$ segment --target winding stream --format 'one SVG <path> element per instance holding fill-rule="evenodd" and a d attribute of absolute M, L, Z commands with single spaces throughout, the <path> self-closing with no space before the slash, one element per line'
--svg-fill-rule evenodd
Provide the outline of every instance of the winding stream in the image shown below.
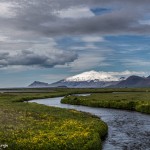
<path fill-rule="evenodd" d="M 111 109 L 99 108 L 95 108 L 83 106 L 78 106 L 66 104 L 61 104 L 60 101 L 63 97 L 59 97 L 55 98 L 52 98 L 35 100 L 29 101 L 31 102 L 35 102 L 39 104 L 43 104 L 45 105 L 57 107 L 70 109 L 74 109 L 79 111 L 88 112 L 95 115 L 99 117 L 108 124 L 109 129 L 107 137 L 103 143 L 103 150 L 150 150 L 150 116 L 145 114 L 142 114 L 137 112 L 121 110 Z M 84 96 L 86 96 L 85 93 Z"/>

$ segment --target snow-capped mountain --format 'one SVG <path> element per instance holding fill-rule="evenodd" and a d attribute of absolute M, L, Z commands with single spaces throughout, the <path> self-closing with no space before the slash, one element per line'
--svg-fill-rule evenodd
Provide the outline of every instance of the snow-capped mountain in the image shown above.
<path fill-rule="evenodd" d="M 100 88 L 109 86 L 114 85 L 115 85 L 126 78 L 122 77 L 122 78 L 109 74 L 111 73 L 103 72 L 90 71 L 88 72 L 84 72 L 80 74 L 73 76 L 67 78 L 63 80 L 61 80 L 50 85 L 50 86 L 57 87 L 64 86 L 72 88 Z"/>
<path fill-rule="evenodd" d="M 89 72 L 84 72 L 80 74 L 75 75 L 59 81 L 51 84 L 41 82 L 37 81 L 33 82 L 29 87 L 57 87 L 66 88 L 64 87 L 73 88 L 94 88 L 117 87 L 115 88 L 120 87 L 118 88 L 125 87 L 150 87 L 150 76 L 146 77 L 142 77 L 133 75 L 131 75 L 131 73 L 135 73 L 136 75 L 136 72 L 131 72 L 127 71 L 119 73 L 117 72 L 107 72 L 99 71 L 101 72 L 91 71 L 87 71 Z M 127 76 L 130 75 L 132 76 Z"/>
<path fill-rule="evenodd" d="M 77 82 L 88 81 L 93 81 L 97 82 L 102 81 L 110 81 L 108 82 L 113 81 L 118 81 L 120 80 L 116 77 L 109 74 L 105 72 L 98 72 L 94 71 L 90 71 L 88 72 L 84 72 L 80 74 L 70 77 L 66 78 L 65 81 Z"/>

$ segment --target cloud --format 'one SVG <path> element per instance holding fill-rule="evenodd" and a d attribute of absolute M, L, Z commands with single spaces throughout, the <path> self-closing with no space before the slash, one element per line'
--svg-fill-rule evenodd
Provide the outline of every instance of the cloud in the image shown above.
<path fill-rule="evenodd" d="M 150 20 L 140 20 L 139 23 L 143 25 L 150 25 Z"/>
<path fill-rule="evenodd" d="M 150 63 L 147 59 L 147 61 L 143 59 L 126 59 L 122 60 L 123 64 L 129 67 L 134 67 L 138 65 L 138 66 L 143 67 L 149 67 L 150 65 Z"/>
<path fill-rule="evenodd" d="M 138 75 L 145 75 L 148 73 L 141 71 L 133 71 L 125 70 L 127 71 L 119 72 L 106 72 L 109 74 L 115 76 L 124 76 L 127 77 L 125 76 Z"/>
<path fill-rule="evenodd" d="M 84 54 L 80 54 L 80 55 L 77 60 L 76 60 L 68 65 L 69 66 L 66 66 L 70 68 L 72 72 L 76 72 L 86 70 L 92 69 L 96 66 L 101 66 L 99 67 L 104 66 L 108 66 L 111 64 L 107 63 L 106 62 L 106 57 L 103 56 L 103 55 L 95 53 L 90 53 L 90 56 L 87 52 L 87 55 L 86 53 Z"/>
<path fill-rule="evenodd" d="M 141 24 L 138 20 L 142 20 L 149 12 L 149 0 L 128 0 L 124 1 L 116 0 L 88 0 L 84 1 L 78 0 L 30 0 L 31 1 L 23 0 L 1 0 L 0 5 L 0 9 L 2 10 L 0 14 L 0 26 L 1 30 L 0 45 L 0 49 L 1 55 L 5 58 L 0 60 L 1 64 L 0 63 L 1 67 L 18 65 L 31 66 L 48 67 L 52 67 L 57 65 L 75 61 L 74 68 L 82 64 L 82 68 L 87 67 L 86 62 L 91 68 L 95 65 L 103 64 L 109 64 L 99 58 L 100 55 L 104 58 L 103 54 L 96 55 L 90 53 L 85 55 L 84 57 L 82 53 L 77 63 L 77 54 L 68 50 L 63 49 L 63 50 L 57 48 L 59 44 L 54 40 L 50 40 L 59 37 L 70 35 L 70 36 L 75 35 L 83 37 L 81 42 L 90 43 L 85 46 L 79 47 L 83 50 L 85 48 L 91 49 L 95 49 L 98 47 L 92 43 L 97 42 L 104 42 L 103 35 L 138 34 L 150 34 L 150 25 L 146 23 Z M 108 8 L 112 10 L 112 11 L 98 15 L 98 16 L 94 14 L 91 10 L 91 8 Z M 28 54 L 24 51 L 33 52 Z M 89 59 L 90 64 L 89 62 L 85 59 Z M 93 56 L 90 59 L 90 55 Z M 56 53 L 53 51 L 57 51 Z"/>
<path fill-rule="evenodd" d="M 103 37 L 97 36 L 85 36 L 81 38 L 81 41 L 86 42 L 104 42 L 105 41 Z"/>
<path fill-rule="evenodd" d="M 15 55 L 12 55 L 8 53 L 0 53 L 0 67 L 3 68 L 9 66 L 32 66 L 36 67 L 49 68 L 53 67 L 57 65 L 63 65 L 69 62 L 71 62 L 77 59 L 77 55 L 74 53 L 59 51 L 55 50 L 57 51 L 50 52 L 46 54 L 48 55 L 40 55 L 37 53 L 32 52 L 34 51 L 22 51 L 19 53 Z"/>
<path fill-rule="evenodd" d="M 122 77 L 125 77 L 126 78 L 133 75 L 142 76 L 147 76 L 148 74 L 148 72 L 137 71 L 133 71 L 125 70 L 127 71 L 117 72 L 109 72 L 99 71 L 100 74 L 106 74 L 106 75 L 111 77 L 111 76 L 115 78 L 113 79 L 117 79 L 117 80 Z"/>
<path fill-rule="evenodd" d="M 147 45 L 149 38 L 143 40 L 141 45 L 142 49 L 137 52 L 139 45 L 134 44 L 131 39 L 120 39 L 123 43 L 127 43 L 132 47 L 126 47 L 122 48 L 118 46 L 119 42 L 119 38 L 115 40 L 114 36 L 123 35 L 140 35 L 140 38 L 136 42 L 136 37 L 134 37 L 136 43 L 140 43 L 141 35 L 149 35 L 150 33 L 149 15 L 150 9 L 149 5 L 150 1 L 148 0 L 0 0 L 0 58 L 1 79 L 6 79 L 7 81 L 8 76 L 5 77 L 5 73 L 17 83 L 18 77 L 20 75 L 20 81 L 23 81 L 24 76 L 31 72 L 38 72 L 37 77 L 41 72 L 40 68 L 47 68 L 46 71 L 50 73 L 55 70 L 63 75 L 65 70 L 65 74 L 81 71 L 86 71 L 90 69 L 100 69 L 120 70 L 124 69 L 139 70 L 148 70 L 150 65 L 148 61 L 148 50 L 149 45 Z M 15 77 L 12 76 L 12 71 L 21 70 L 22 74 L 16 73 Z M 136 60 L 139 55 L 143 55 L 143 59 Z M 111 10 L 109 11 L 105 11 L 96 13 L 97 9 L 98 11 L 105 10 Z M 134 57 L 132 61 L 124 58 L 130 58 Z M 79 40 L 77 41 L 73 40 L 75 36 Z M 128 53 L 121 54 L 123 51 Z M 70 37 L 66 40 L 64 37 Z M 65 39 L 60 42 L 61 38 Z M 145 44 L 147 47 L 143 48 Z M 24 83 L 25 83 L 29 80 L 27 79 Z"/>
<path fill-rule="evenodd" d="M 135 0 L 130 1 L 128 0 L 124 1 L 116 0 L 108 0 L 104 1 L 100 0 L 89 0 L 83 1 L 75 0 L 77 1 L 72 0 L 68 1 L 68 0 L 36 0 L 29 0 L 31 1 L 23 0 L 13 0 L 12 2 L 9 0 L 5 4 L 6 6 L 13 2 L 13 7 L 11 8 L 12 12 L 14 11 L 16 15 L 14 18 L 0 18 L 0 23 L 1 21 L 0 27 L 4 32 L 9 30 L 14 33 L 17 31 L 19 37 L 23 38 L 27 33 L 29 37 L 31 36 L 44 36 L 48 37 L 53 36 L 72 35 L 91 34 L 111 35 L 122 34 L 150 34 L 150 28 L 149 24 L 143 24 L 139 23 L 149 11 L 150 10 L 149 5 L 149 0 Z M 113 11 L 98 16 L 94 15 L 90 9 L 94 7 L 107 8 L 113 7 Z"/>
<path fill-rule="evenodd" d="M 57 65 L 64 65 L 64 64 L 72 62 L 78 58 L 78 54 L 73 51 L 64 50 L 57 48 L 57 42 L 52 38 L 48 38 L 40 37 L 36 39 L 33 39 L 29 41 L 26 39 L 12 39 L 9 37 L 5 37 L 1 36 L 0 39 L 0 66 L 1 70 L 4 68 L 9 68 L 10 71 L 10 67 L 14 68 L 14 67 L 18 68 L 19 65 L 19 70 L 23 70 L 21 69 L 20 68 L 21 65 L 24 69 L 34 67 L 47 68 L 51 68 Z"/>
<path fill-rule="evenodd" d="M 0 11 L 1 9 L 0 13 L 0 17 L 11 18 L 15 16 L 15 11 L 14 13 L 13 8 L 14 4 L 10 2 L 0 2 Z"/>
<path fill-rule="evenodd" d="M 87 44 L 84 46 L 74 46 L 69 49 L 80 51 L 85 50 L 86 51 L 90 49 L 91 50 L 101 49 L 93 44 Z"/>
<path fill-rule="evenodd" d="M 57 15 L 56 16 L 60 17 L 61 18 L 71 18 L 75 19 L 82 18 L 92 17 L 95 16 L 93 12 L 88 8 L 84 7 L 70 7 L 72 8 L 64 9 L 60 10 L 56 12 L 53 13 Z"/>

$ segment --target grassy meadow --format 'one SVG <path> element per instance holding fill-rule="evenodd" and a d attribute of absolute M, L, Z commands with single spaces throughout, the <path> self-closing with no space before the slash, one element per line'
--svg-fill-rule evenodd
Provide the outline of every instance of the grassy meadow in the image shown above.
<path fill-rule="evenodd" d="M 138 111 L 144 113 L 150 114 L 150 92 L 148 92 L 148 88 L 145 92 L 134 91 L 133 92 L 131 88 L 131 91 L 124 92 L 118 91 L 120 92 L 106 93 L 94 93 L 89 96 L 77 96 L 73 95 L 65 96 L 61 101 L 62 103 L 66 103 L 76 105 L 81 105 L 94 107 L 98 107 L 111 108 L 122 109 Z"/>
<path fill-rule="evenodd" d="M 103 121 L 96 117 L 87 113 L 79 112 L 74 110 L 70 110 L 46 106 L 34 103 L 28 103 L 28 100 L 54 97 L 65 96 L 65 98 L 61 102 L 78 105 L 83 105 L 95 107 L 102 107 L 124 109 L 134 110 L 146 113 L 150 113 L 150 89 L 84 89 L 61 89 L 7 89 L 1 90 L 0 99 L 0 150 L 6 149 L 7 150 L 42 150 L 40 149 L 49 150 L 98 150 L 102 148 L 102 139 L 107 133 L 108 129 L 107 125 Z M 72 95 L 73 94 L 77 94 L 80 93 L 93 93 L 89 96 L 85 97 Z M 111 93 L 113 92 L 127 92 L 125 93 Z"/>
<path fill-rule="evenodd" d="M 50 91 L 46 93 L 45 92 L 41 93 L 36 93 L 32 91 L 29 93 L 4 93 L 0 94 L 0 150 L 6 149 L 7 150 L 50 150 L 92 150 L 90 149 L 98 150 L 102 148 L 101 138 L 107 134 L 107 125 L 102 121 L 98 118 L 94 116 L 87 113 L 77 112 L 79 111 L 50 107 L 34 103 L 22 102 L 34 99 L 61 96 L 72 93 L 72 91 L 67 92 L 63 89 L 61 90 L 59 89 L 58 91 L 54 90 L 55 91 Z"/>

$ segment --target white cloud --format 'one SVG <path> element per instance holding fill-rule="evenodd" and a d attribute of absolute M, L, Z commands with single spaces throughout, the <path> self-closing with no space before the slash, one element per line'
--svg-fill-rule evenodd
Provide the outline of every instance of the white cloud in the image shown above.
<path fill-rule="evenodd" d="M 147 72 L 139 71 L 133 71 L 125 70 L 127 71 L 119 72 L 107 72 L 108 74 L 118 76 L 125 76 L 138 75 L 145 75 L 146 73 Z"/>
<path fill-rule="evenodd" d="M 70 48 L 73 50 L 82 50 L 95 49 L 99 49 L 99 47 L 95 46 L 96 45 L 89 43 L 91 44 L 87 44 L 84 46 L 74 46 Z"/>
<path fill-rule="evenodd" d="M 131 59 L 133 60 L 129 59 L 125 59 L 121 61 L 125 64 L 123 65 L 125 65 L 129 67 L 136 67 L 134 66 L 146 67 L 150 66 L 150 62 L 142 59 L 137 59 L 139 60 Z"/>
<path fill-rule="evenodd" d="M 92 54 L 86 53 L 88 54 L 81 54 L 78 59 L 77 58 L 74 62 L 70 63 L 71 64 L 67 67 L 70 67 L 72 72 L 74 72 L 92 69 L 97 66 L 107 66 L 111 64 L 105 63 L 106 58 L 105 57 L 100 55 L 101 54 Z"/>
<path fill-rule="evenodd" d="M 35 53 L 35 50 L 38 54 L 42 54 L 55 53 L 60 51 L 62 51 L 56 48 L 57 44 L 55 40 L 56 39 L 50 38 L 46 38 L 48 39 L 45 39 L 43 43 L 37 43 L 32 45 L 28 50 L 34 51 Z"/>
<path fill-rule="evenodd" d="M 8 37 L 0 35 L 0 42 L 6 42 L 8 39 Z"/>
<path fill-rule="evenodd" d="M 15 16 L 16 15 L 12 8 L 14 7 L 14 4 L 10 2 L 0 2 L 0 15 L 1 17 L 10 18 Z"/>
<path fill-rule="evenodd" d="M 140 20 L 139 23 L 143 25 L 150 25 L 150 20 Z"/>
<path fill-rule="evenodd" d="M 106 40 L 102 37 L 98 36 L 85 36 L 80 39 L 84 42 L 104 42 Z"/>
<path fill-rule="evenodd" d="M 91 17 L 95 16 L 93 12 L 88 8 L 86 7 L 70 7 L 72 8 L 64 9 L 63 9 L 59 11 L 56 11 L 53 13 L 59 17 L 64 18 L 71 18 L 75 19 L 80 18 L 84 18 Z"/>
<path fill-rule="evenodd" d="M 45 54 L 55 51 L 63 51 L 56 48 L 57 44 L 57 43 L 54 38 L 39 38 L 35 40 L 29 40 L 15 39 L 4 36 L 0 36 L 0 43 L 1 41 L 0 47 L 0 51 L 1 53 L 5 52 L 9 52 L 9 54 L 14 55 L 15 55 L 21 51 L 23 50 L 34 51 L 36 53 L 41 54 Z"/>
<path fill-rule="evenodd" d="M 15 65 L 13 66 L 9 66 L 2 68 L 0 68 L 1 71 L 6 72 L 10 74 L 12 73 L 16 73 L 24 71 L 30 70 L 34 71 L 33 70 L 37 68 L 32 68 L 29 66 L 21 66 Z"/>
<path fill-rule="evenodd" d="M 26 70 L 26 66 L 28 66 L 32 68 L 34 67 L 41 68 L 51 68 L 57 65 L 63 65 L 67 63 L 73 62 L 78 57 L 76 53 L 72 51 L 65 51 L 57 48 L 56 49 L 57 45 L 56 41 L 52 38 L 46 38 L 48 39 L 44 39 L 44 41 L 40 43 L 35 43 L 33 42 L 29 47 L 25 49 L 12 50 L 11 51 L 11 47 L 7 47 L 10 48 L 10 49 L 1 50 L 0 53 L 0 68 L 7 68 L 11 66 L 13 67 L 16 66 L 20 66 L 24 67 L 24 65 Z M 10 44 L 12 47 L 14 41 L 9 39 L 11 44 Z M 6 38 L 2 38 L 3 42 L 5 39 Z M 6 44 L 7 46 L 7 41 Z M 18 42 L 17 40 L 16 42 Z M 22 42 L 24 42 L 23 40 Z M 20 44 L 20 41 L 19 42 Z M 27 44 L 28 46 L 28 43 Z"/>

